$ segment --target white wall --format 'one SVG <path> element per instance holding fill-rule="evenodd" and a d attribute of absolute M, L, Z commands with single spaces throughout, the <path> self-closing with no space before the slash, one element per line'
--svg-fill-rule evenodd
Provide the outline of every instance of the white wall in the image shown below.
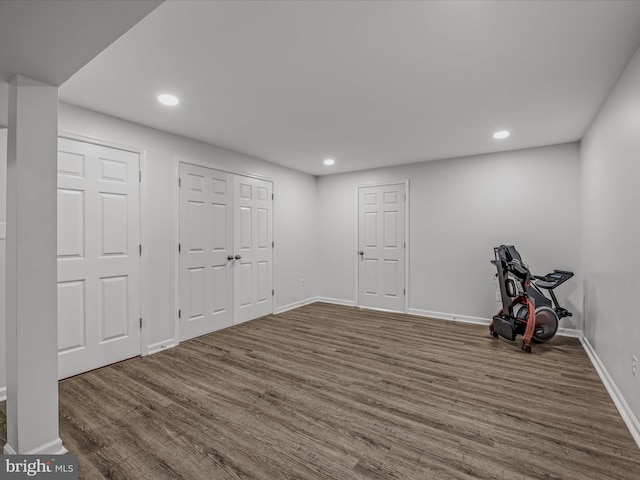
<path fill-rule="evenodd" d="M 262 176 L 274 181 L 275 199 L 274 205 L 275 273 L 276 307 L 280 308 L 302 302 L 316 295 L 316 259 L 314 253 L 316 242 L 315 212 L 316 208 L 316 178 L 234 152 L 68 105 L 62 104 L 60 108 L 59 128 L 61 132 L 68 132 L 144 149 L 146 154 L 142 192 L 142 212 L 143 246 L 147 266 L 146 279 L 148 287 L 148 344 L 152 350 L 174 342 L 174 322 L 177 308 L 174 304 L 174 228 L 176 220 L 171 216 L 174 201 L 172 194 L 175 180 L 174 160 L 176 156 L 208 163 L 215 167 L 229 171 Z M 301 286 L 301 278 L 305 278 L 305 287 Z"/>
<path fill-rule="evenodd" d="M 640 361 L 640 311 L 636 303 L 640 292 L 640 160 L 640 50 L 638 50 L 591 125 L 581 144 L 582 230 L 585 327 L 585 335 L 628 404 L 636 419 L 640 419 L 640 382 L 632 377 L 631 356 L 635 355 Z"/>
<path fill-rule="evenodd" d="M 493 256 L 493 246 L 514 243 L 535 274 L 543 274 L 555 268 L 573 270 L 577 276 L 556 290 L 559 300 L 574 313 L 574 317 L 562 320 L 560 327 L 581 329 L 581 302 L 579 255 L 579 148 L 577 143 L 563 145 L 438 161 L 360 172 L 320 177 L 318 183 L 319 221 L 319 281 L 321 297 L 351 303 L 355 300 L 357 248 L 357 186 L 370 184 L 409 181 L 410 232 L 409 237 L 409 312 L 489 319 L 498 308 L 495 298 L 496 284 L 493 279 L 495 268 L 489 263 Z"/>
<path fill-rule="evenodd" d="M 5 330 L 5 294 L 5 259 L 6 237 L 6 177 L 7 157 L 7 130 L 0 127 L 0 400 L 4 399 L 6 394 L 6 371 L 5 367 L 6 359 Z"/>
<path fill-rule="evenodd" d="M 8 95 L 9 87 L 7 83 L 0 81 L 0 128 L 7 126 L 8 122 Z"/>

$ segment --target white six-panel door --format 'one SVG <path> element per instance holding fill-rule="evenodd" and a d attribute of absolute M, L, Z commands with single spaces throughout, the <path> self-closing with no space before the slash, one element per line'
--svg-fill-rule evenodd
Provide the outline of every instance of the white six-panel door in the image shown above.
<path fill-rule="evenodd" d="M 233 233 L 233 175 L 207 168 L 180 163 L 180 270 L 179 275 L 180 323 L 180 340 L 183 341 L 233 325 L 233 268 L 234 264 Z"/>
<path fill-rule="evenodd" d="M 405 185 L 401 184 L 363 187 L 358 189 L 359 206 L 358 265 L 358 302 L 360 306 L 398 311 L 404 311 L 405 307 Z"/>
<path fill-rule="evenodd" d="M 240 323 L 272 313 L 272 182 L 236 175 L 234 192 L 235 208 L 235 220 L 234 225 L 236 253 L 239 258 L 235 261 L 234 282 L 235 302 L 234 323 Z"/>
<path fill-rule="evenodd" d="M 139 154 L 62 138 L 58 144 L 58 325 L 59 377 L 63 378 L 135 356 L 140 355 L 140 260 L 139 251 L 140 235 L 139 202 Z"/>
<path fill-rule="evenodd" d="M 273 252 L 272 243 L 272 183 L 270 182 L 180 162 L 179 280 L 180 340 L 182 341 L 272 313 L 272 267 Z"/>

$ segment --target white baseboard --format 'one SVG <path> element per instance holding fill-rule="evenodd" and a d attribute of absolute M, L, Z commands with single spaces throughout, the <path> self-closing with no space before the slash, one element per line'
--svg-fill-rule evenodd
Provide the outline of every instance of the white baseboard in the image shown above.
<path fill-rule="evenodd" d="M 17 452 L 8 444 L 7 443 L 4 447 L 3 452 L 4 455 L 17 455 Z"/>
<path fill-rule="evenodd" d="M 6 400 L 6 386 L 2 387 L 0 387 L 0 402 Z"/>
<path fill-rule="evenodd" d="M 486 318 L 440 312 L 430 311 L 412 308 L 410 308 L 408 312 L 409 314 L 414 315 L 442 320 L 453 321 L 458 322 L 476 324 L 489 326 L 491 319 Z"/>
<path fill-rule="evenodd" d="M 65 455 L 68 451 L 62 444 L 61 438 L 57 438 L 45 444 L 25 452 L 19 452 L 23 455 Z M 7 443 L 4 447 L 3 452 L 6 455 L 16 455 L 18 454 L 12 446 Z"/>
<path fill-rule="evenodd" d="M 147 355 L 151 355 L 170 348 L 177 346 L 179 342 L 174 339 L 170 339 L 163 341 L 159 342 L 149 345 Z"/>
<path fill-rule="evenodd" d="M 283 306 L 276 308 L 275 315 L 280 314 L 293 309 L 297 308 L 314 303 L 318 301 L 317 297 L 312 297 L 307 299 L 296 302 Z"/>
<path fill-rule="evenodd" d="M 345 306 L 356 306 L 355 301 L 349 300 L 337 299 L 325 297 L 316 297 L 315 301 Z"/>
<path fill-rule="evenodd" d="M 626 425 L 639 448 L 640 448 L 640 423 L 631 410 L 628 404 L 619 390 L 595 351 L 589 342 L 587 338 L 581 337 L 580 340 L 589 358 Z"/>
<path fill-rule="evenodd" d="M 568 328 L 565 328 L 559 327 L 556 334 L 559 336 L 569 337 L 574 338 L 582 339 L 583 337 L 583 333 L 581 330 Z"/>

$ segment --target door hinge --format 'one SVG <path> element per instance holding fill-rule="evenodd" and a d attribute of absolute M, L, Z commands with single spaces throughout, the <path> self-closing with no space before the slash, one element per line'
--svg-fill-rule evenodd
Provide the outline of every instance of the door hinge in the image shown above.
<path fill-rule="evenodd" d="M 406 289 L 403 289 L 403 295 L 406 295 Z"/>
<path fill-rule="evenodd" d="M 274 200 L 274 195 L 272 192 L 272 200 Z"/>
<path fill-rule="evenodd" d="M 178 313 L 178 318 L 181 318 L 181 311 L 179 308 Z"/>
<path fill-rule="evenodd" d="M 276 247 L 275 246 L 275 242 L 273 240 L 272 242 L 272 248 Z"/>
<path fill-rule="evenodd" d="M 181 187 L 181 179 L 179 176 L 178 182 L 178 186 Z"/>
<path fill-rule="evenodd" d="M 139 244 L 139 255 L 141 258 L 142 254 L 142 246 L 143 245 Z"/>
<path fill-rule="evenodd" d="M 142 326 L 143 322 L 141 317 L 139 320 L 140 329 L 142 329 Z"/>
<path fill-rule="evenodd" d="M 272 296 L 276 295 L 275 294 L 275 290 L 273 288 L 272 290 Z"/>
<path fill-rule="evenodd" d="M 181 253 L 181 245 L 179 242 L 178 247 L 178 252 Z"/>
<path fill-rule="evenodd" d="M 139 171 L 139 182 L 141 182 L 141 171 Z"/>

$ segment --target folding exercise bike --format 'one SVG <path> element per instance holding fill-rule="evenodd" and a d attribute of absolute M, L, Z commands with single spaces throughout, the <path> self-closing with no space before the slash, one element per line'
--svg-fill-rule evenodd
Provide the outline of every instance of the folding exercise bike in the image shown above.
<path fill-rule="evenodd" d="M 556 270 L 543 276 L 532 275 L 529 268 L 513 245 L 503 245 L 494 248 L 495 259 L 490 262 L 497 267 L 497 277 L 500 288 L 502 307 L 494 317 L 490 325 L 490 332 L 493 337 L 503 337 L 511 341 L 515 341 L 518 334 L 523 337 L 522 348 L 525 352 L 531 353 L 531 343 L 545 343 L 555 336 L 560 318 L 573 316 L 571 312 L 560 306 L 553 290 L 574 276 L 573 272 L 562 270 Z M 545 295 L 545 291 L 549 293 L 550 298 Z"/>

